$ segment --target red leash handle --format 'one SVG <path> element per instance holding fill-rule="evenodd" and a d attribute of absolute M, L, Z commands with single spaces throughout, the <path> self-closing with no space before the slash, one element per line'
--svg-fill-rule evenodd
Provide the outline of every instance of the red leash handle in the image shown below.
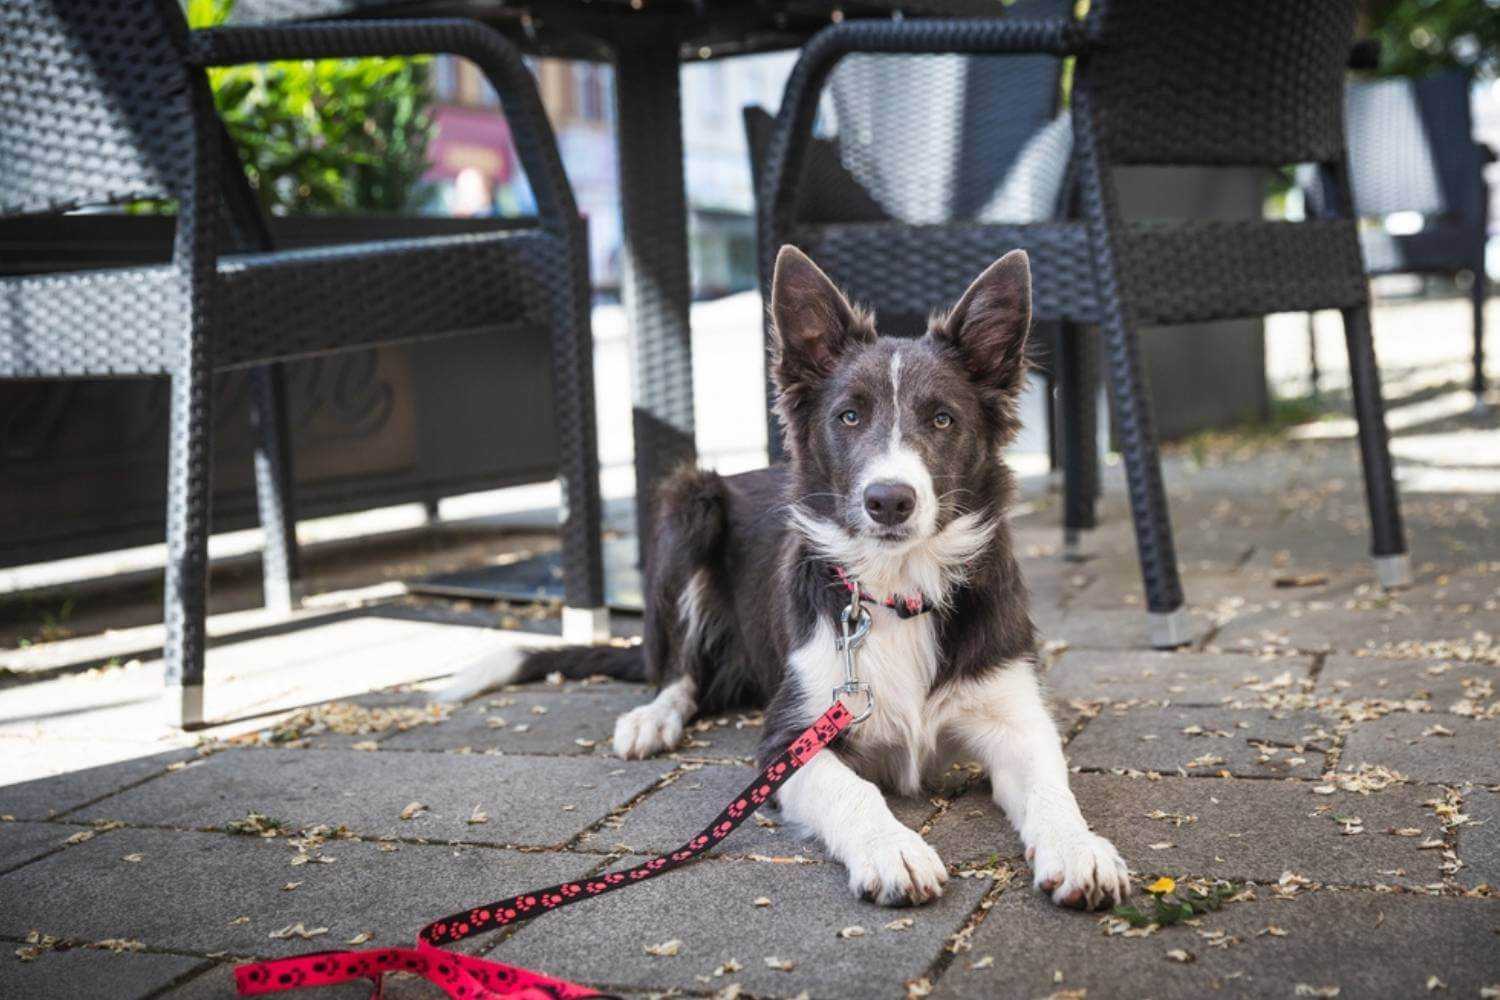
<path fill-rule="evenodd" d="M 840 701 L 835 703 L 780 754 L 703 831 L 676 850 L 634 868 L 534 890 L 453 914 L 429 924 L 419 932 L 417 947 L 318 952 L 285 959 L 243 964 L 233 970 L 240 996 L 252 996 L 368 978 L 375 982 L 372 1000 L 380 996 L 382 974 L 394 971 L 410 972 L 436 984 L 452 1000 L 566 1000 L 606 996 L 590 988 L 506 964 L 437 948 L 482 932 L 526 921 L 542 914 L 658 876 L 690 862 L 729 835 L 768 800 L 775 790 L 852 724 L 853 717 Z"/>

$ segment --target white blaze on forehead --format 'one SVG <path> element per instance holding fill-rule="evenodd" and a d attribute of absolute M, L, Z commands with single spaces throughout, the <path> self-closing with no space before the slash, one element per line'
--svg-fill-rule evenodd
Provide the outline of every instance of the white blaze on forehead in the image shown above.
<path fill-rule="evenodd" d="M 892 389 L 892 429 L 887 449 L 873 458 L 862 471 L 855 495 L 861 499 L 867 486 L 877 482 L 898 482 L 912 487 L 917 493 L 916 505 L 909 522 L 918 538 L 930 536 L 936 529 L 938 506 L 932 475 L 919 454 L 903 442 L 900 420 L 900 380 L 902 356 L 899 349 L 892 354 L 890 369 Z"/>

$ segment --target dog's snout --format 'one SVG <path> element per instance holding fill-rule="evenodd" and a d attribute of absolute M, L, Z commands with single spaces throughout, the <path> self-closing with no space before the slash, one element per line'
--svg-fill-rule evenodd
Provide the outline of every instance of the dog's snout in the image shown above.
<path fill-rule="evenodd" d="M 869 516 L 878 524 L 889 526 L 899 525 L 910 517 L 916 507 L 916 490 L 905 483 L 885 481 L 870 484 L 864 491 L 864 507 Z"/>

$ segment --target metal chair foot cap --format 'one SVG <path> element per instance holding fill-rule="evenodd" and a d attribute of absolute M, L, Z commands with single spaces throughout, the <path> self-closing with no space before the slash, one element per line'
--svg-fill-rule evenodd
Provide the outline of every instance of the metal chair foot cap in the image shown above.
<path fill-rule="evenodd" d="M 186 730 L 201 728 L 204 724 L 204 687 L 200 684 L 195 685 L 169 685 L 164 689 L 163 700 L 167 725 Z"/>
<path fill-rule="evenodd" d="M 1378 581 L 1383 589 L 1397 589 L 1411 586 L 1413 577 L 1409 552 L 1400 554 L 1373 557 L 1373 561 Z"/>
<path fill-rule="evenodd" d="M 1170 612 L 1148 612 L 1148 624 L 1149 640 L 1152 647 L 1158 649 L 1173 649 L 1190 643 L 1193 638 L 1192 621 L 1185 605 Z"/>
<path fill-rule="evenodd" d="M 591 644 L 608 641 L 611 635 L 609 611 L 607 607 L 589 608 L 574 608 L 565 606 L 562 611 L 562 634 L 564 641 L 570 644 Z"/>

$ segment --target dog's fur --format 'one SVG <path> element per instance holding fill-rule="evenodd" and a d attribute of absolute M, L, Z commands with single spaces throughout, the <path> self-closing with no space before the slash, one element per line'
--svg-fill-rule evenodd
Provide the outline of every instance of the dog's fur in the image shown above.
<path fill-rule="evenodd" d="M 1070 791 L 1059 736 L 1043 702 L 1034 669 L 1035 632 L 1004 516 L 1015 487 L 1000 452 L 1017 432 L 1016 401 L 1025 376 L 1024 348 L 1030 320 L 1030 271 L 1025 253 L 1013 251 L 984 271 L 950 312 L 936 318 L 919 341 L 880 339 L 871 316 L 850 304 L 808 257 L 787 246 L 777 258 L 771 309 L 776 335 L 773 370 L 790 463 L 730 478 L 686 468 L 664 484 L 651 560 L 643 646 L 551 650 L 502 656 L 465 670 L 447 694 L 452 699 L 555 671 L 650 679 L 661 686 L 657 698 L 618 719 L 613 746 L 624 757 L 642 757 L 675 747 L 694 714 L 750 703 L 767 707 L 761 762 L 773 757 L 826 709 L 843 670 L 834 635 L 849 594 L 832 567 L 841 567 L 873 595 L 922 595 L 934 609 L 907 619 L 879 607 L 858 657 L 859 676 L 873 687 L 874 713 L 788 781 L 778 795 L 782 816 L 815 835 L 847 867 L 852 891 L 885 904 L 922 903 L 940 894 L 949 873 L 925 840 L 892 816 L 880 788 L 911 795 L 955 758 L 978 759 L 990 776 L 996 801 L 1022 836 L 1037 886 L 1061 904 L 1089 907 L 1121 901 L 1129 892 L 1128 871 L 1111 843 L 1090 832 Z M 910 516 L 895 524 L 880 523 L 865 507 L 870 484 L 909 486 Z"/>

